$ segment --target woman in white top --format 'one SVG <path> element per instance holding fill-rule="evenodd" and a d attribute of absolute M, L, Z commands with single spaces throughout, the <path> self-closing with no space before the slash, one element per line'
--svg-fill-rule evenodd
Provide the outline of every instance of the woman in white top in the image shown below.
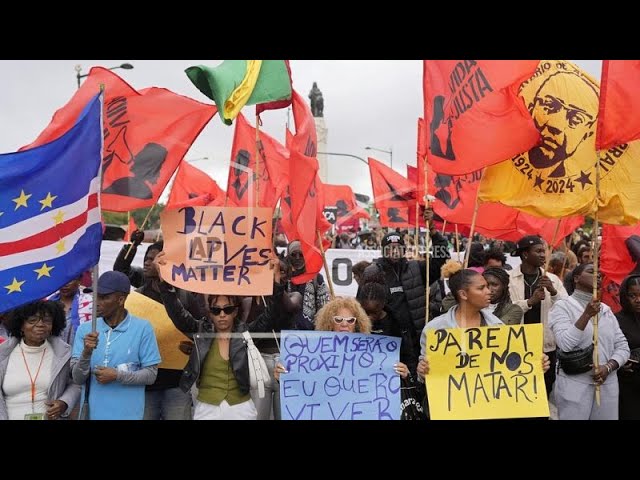
<path fill-rule="evenodd" d="M 73 384 L 70 373 L 71 347 L 58 337 L 64 329 L 66 321 L 63 308 L 58 302 L 48 301 L 37 301 L 18 308 L 13 311 L 8 323 L 9 338 L 0 345 L 0 420 L 23 420 L 58 419 L 69 414 L 76 404 L 80 395 L 80 386 Z"/>

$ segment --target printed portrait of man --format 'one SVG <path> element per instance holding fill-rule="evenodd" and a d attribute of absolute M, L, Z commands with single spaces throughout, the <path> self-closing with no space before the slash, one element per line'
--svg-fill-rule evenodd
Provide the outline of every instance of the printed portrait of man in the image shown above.
<path fill-rule="evenodd" d="M 594 138 L 587 142 L 594 134 L 598 107 L 599 92 L 597 86 L 584 77 L 573 71 L 557 71 L 544 79 L 537 89 L 528 106 L 536 127 L 541 135 L 541 143 L 528 151 L 529 161 L 534 168 L 545 171 L 545 177 L 556 178 L 579 174 L 581 169 L 587 171 L 593 163 L 595 153 Z M 589 150 L 583 155 L 578 154 L 580 146 Z"/>

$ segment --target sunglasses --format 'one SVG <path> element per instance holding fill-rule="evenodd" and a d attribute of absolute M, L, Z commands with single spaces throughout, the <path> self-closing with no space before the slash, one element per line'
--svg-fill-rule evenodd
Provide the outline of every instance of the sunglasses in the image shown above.
<path fill-rule="evenodd" d="M 356 318 L 354 317 L 346 317 L 334 316 L 333 319 L 336 324 L 340 324 L 345 322 L 350 325 L 354 324 L 356 322 Z"/>
<path fill-rule="evenodd" d="M 236 311 L 238 307 L 237 305 L 228 305 L 230 306 L 220 307 L 214 306 L 210 307 L 210 310 L 213 315 L 217 316 L 221 314 L 224 311 L 225 315 L 229 315 Z"/>

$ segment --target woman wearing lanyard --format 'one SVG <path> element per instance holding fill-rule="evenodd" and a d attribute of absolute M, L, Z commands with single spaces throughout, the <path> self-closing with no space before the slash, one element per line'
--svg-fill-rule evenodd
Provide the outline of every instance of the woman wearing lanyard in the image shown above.
<path fill-rule="evenodd" d="M 73 384 L 70 373 L 71 347 L 58 337 L 65 327 L 65 316 L 63 308 L 58 302 L 48 301 L 37 301 L 18 308 L 13 311 L 8 323 L 9 337 L 0 347 L 0 420 L 27 420 L 58 419 L 70 412 L 78 401 L 81 387 Z"/>

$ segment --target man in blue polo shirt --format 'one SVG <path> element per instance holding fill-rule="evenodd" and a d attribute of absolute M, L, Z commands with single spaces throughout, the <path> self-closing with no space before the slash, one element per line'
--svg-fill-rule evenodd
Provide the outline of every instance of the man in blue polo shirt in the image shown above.
<path fill-rule="evenodd" d="M 85 384 L 87 379 L 91 376 L 89 388 L 89 420 L 142 420 L 145 406 L 145 385 L 153 384 L 157 375 L 157 368 L 161 360 L 155 335 L 151 324 L 147 321 L 132 315 L 123 307 L 131 287 L 128 277 L 121 272 L 109 271 L 99 277 L 97 293 L 97 317 L 96 331 L 91 332 L 91 323 L 80 324 L 74 342 L 71 362 L 73 381 L 78 384 Z"/>

